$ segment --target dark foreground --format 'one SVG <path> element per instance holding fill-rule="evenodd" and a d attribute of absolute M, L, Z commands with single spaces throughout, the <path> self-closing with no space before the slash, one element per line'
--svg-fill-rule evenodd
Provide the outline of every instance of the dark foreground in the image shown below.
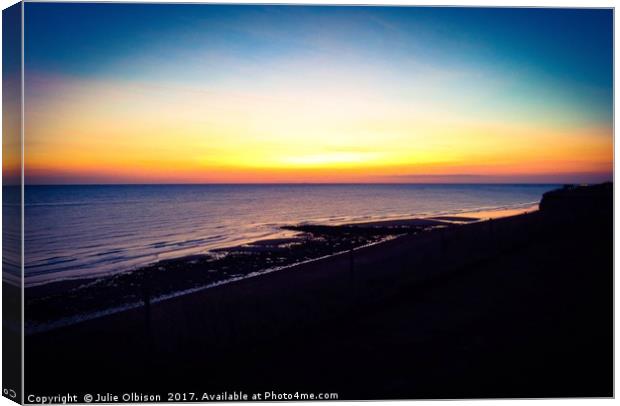
<path fill-rule="evenodd" d="M 241 391 L 248 393 L 337 393 L 340 399 L 352 399 L 613 396 L 613 247 L 612 186 L 570 189 L 547 195 L 541 204 L 541 212 L 405 236 L 370 247 L 255 278 L 245 280 L 65 328 L 26 337 L 26 402 L 29 395 L 121 393 L 160 394 L 166 401 L 170 392 L 210 393 Z"/>

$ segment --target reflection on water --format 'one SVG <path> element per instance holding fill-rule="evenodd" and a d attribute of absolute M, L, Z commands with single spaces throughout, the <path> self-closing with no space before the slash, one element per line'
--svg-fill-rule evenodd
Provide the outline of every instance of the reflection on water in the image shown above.
<path fill-rule="evenodd" d="M 293 223 L 321 223 L 332 224 L 404 217 L 449 214 L 494 208 L 510 208 L 528 206 L 539 201 L 545 191 L 553 189 L 555 185 L 140 185 L 114 186 L 27 186 L 25 194 L 25 266 L 26 286 L 58 280 L 124 271 L 162 259 L 198 253 L 266 238 L 289 237 L 293 232 L 281 230 L 280 226 Z"/>

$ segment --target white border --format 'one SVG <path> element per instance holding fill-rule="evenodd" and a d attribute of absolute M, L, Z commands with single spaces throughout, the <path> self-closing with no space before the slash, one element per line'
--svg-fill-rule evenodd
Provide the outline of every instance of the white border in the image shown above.
<path fill-rule="evenodd" d="M 91 1 L 79 0 L 25 0 L 25 2 L 51 2 L 68 3 L 174 3 L 187 4 L 191 3 L 198 4 L 283 4 L 316 5 L 371 5 L 388 6 L 392 5 L 397 6 L 435 6 L 444 7 L 457 6 L 480 7 L 546 7 L 569 8 L 615 8 L 615 1 L 611 0 L 592 0 L 588 1 L 568 0 L 528 0 L 520 1 L 508 0 L 504 1 L 480 0 L 474 2 L 466 0 L 447 0 L 443 2 L 437 1 L 411 0 L 392 0 L 388 1 L 382 0 L 312 0 L 305 1 L 293 0 L 271 0 L 267 1 L 247 0 L 230 1 L 232 0 L 207 1 L 177 0 L 96 0 Z"/>

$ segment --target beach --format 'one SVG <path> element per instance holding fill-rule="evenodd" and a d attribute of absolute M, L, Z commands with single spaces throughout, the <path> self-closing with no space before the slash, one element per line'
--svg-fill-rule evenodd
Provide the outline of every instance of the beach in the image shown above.
<path fill-rule="evenodd" d="M 408 235 L 537 210 L 540 195 L 558 186 L 548 185 L 364 185 L 211 185 L 61 186 L 28 188 L 26 204 L 27 221 L 25 274 L 25 334 L 37 333 L 141 306 L 146 296 L 153 303 L 220 285 L 290 268 L 308 262 Z"/>
<path fill-rule="evenodd" d="M 341 399 L 612 396 L 612 228 L 611 183 L 595 187 L 567 189 L 544 197 L 539 211 L 484 221 L 463 220 L 457 226 L 443 227 L 444 223 L 408 223 L 407 227 L 437 226 L 362 245 L 329 256 L 308 261 L 282 271 L 271 272 L 152 303 L 147 300 L 135 308 L 26 337 L 26 394 L 80 389 L 83 393 L 114 391 L 172 392 L 179 391 L 270 391 L 337 392 Z M 404 224 L 373 224 L 379 228 Z"/>

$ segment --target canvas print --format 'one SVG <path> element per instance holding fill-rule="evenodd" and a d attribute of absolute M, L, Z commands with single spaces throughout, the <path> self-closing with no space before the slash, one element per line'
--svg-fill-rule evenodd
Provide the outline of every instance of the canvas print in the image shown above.
<path fill-rule="evenodd" d="M 22 403 L 80 403 L 512 398 L 612 397 L 613 387 L 613 9 L 549 8 L 107 3 L 18 3 L 3 11 L 3 396 Z"/>

